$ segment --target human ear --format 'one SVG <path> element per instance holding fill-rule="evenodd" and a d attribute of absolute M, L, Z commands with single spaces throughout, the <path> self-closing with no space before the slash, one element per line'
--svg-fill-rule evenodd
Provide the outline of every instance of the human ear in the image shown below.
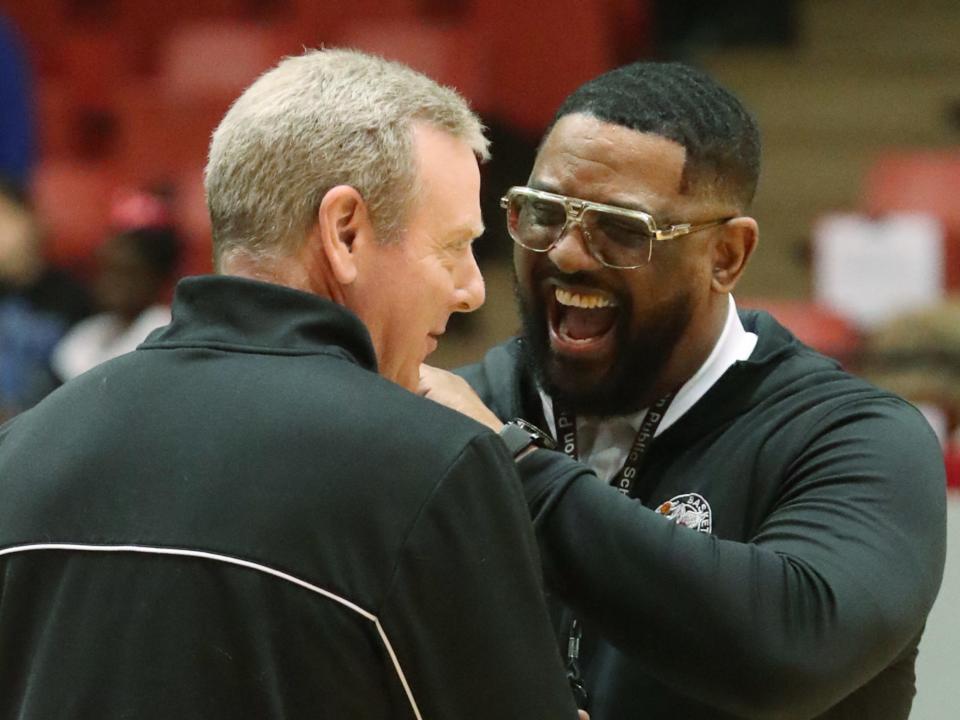
<path fill-rule="evenodd" d="M 339 185 L 329 190 L 324 196 L 318 210 L 318 222 L 319 242 L 335 279 L 342 286 L 351 285 L 355 280 L 358 273 L 357 247 L 368 235 L 372 236 L 373 232 L 365 202 L 359 192 L 351 186 Z"/>
<path fill-rule="evenodd" d="M 758 225 L 752 217 L 736 217 L 720 226 L 712 250 L 713 268 L 711 282 L 712 289 L 716 292 L 728 293 L 733 290 L 744 270 L 759 240 Z"/>

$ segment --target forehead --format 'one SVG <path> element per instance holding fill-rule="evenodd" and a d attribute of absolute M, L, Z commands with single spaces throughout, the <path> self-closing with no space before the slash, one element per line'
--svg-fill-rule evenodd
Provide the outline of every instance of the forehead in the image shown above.
<path fill-rule="evenodd" d="M 418 195 L 412 210 L 412 223 L 430 225 L 439 230 L 463 231 L 478 234 L 482 233 L 482 225 L 479 200 L 480 182 L 480 173 L 477 159 L 468 143 L 442 130 L 423 123 L 414 125 L 413 137 L 418 166 Z"/>
<path fill-rule="evenodd" d="M 590 200 L 655 212 L 676 203 L 681 197 L 686 150 L 681 144 L 652 133 L 642 133 L 583 114 L 571 114 L 563 117 L 555 124 L 538 153 L 530 179 L 532 185 L 557 192 Z"/>

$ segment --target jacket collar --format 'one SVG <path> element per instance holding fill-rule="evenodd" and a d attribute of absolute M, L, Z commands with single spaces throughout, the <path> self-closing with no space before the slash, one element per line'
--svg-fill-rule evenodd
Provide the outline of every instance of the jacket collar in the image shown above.
<path fill-rule="evenodd" d="M 376 356 L 368 331 L 356 315 L 345 308 L 319 296 L 275 284 L 231 276 L 208 275 L 186 278 L 177 284 L 173 303 L 171 324 L 154 331 L 140 348 L 211 347 L 242 352 L 299 355 L 329 353 L 334 347 L 344 350 L 352 360 L 372 371 L 377 372 Z"/>

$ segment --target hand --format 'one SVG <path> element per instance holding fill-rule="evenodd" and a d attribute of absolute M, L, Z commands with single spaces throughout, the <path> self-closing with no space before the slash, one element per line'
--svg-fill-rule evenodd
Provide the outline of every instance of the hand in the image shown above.
<path fill-rule="evenodd" d="M 418 393 L 423 396 L 459 412 L 487 426 L 495 432 L 500 432 L 504 423 L 486 406 L 463 378 L 441 369 L 423 364 L 420 367 L 420 379 Z"/>
<path fill-rule="evenodd" d="M 583 710 L 578 710 L 578 712 L 579 720 L 589 720 L 589 716 L 587 712 Z"/>

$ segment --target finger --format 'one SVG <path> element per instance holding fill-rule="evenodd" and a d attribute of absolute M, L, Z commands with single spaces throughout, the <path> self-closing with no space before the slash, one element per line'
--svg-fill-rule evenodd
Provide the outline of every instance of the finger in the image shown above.
<path fill-rule="evenodd" d="M 421 363 L 418 383 L 417 394 L 425 397 L 430 390 L 429 373 L 430 368 Z"/>

